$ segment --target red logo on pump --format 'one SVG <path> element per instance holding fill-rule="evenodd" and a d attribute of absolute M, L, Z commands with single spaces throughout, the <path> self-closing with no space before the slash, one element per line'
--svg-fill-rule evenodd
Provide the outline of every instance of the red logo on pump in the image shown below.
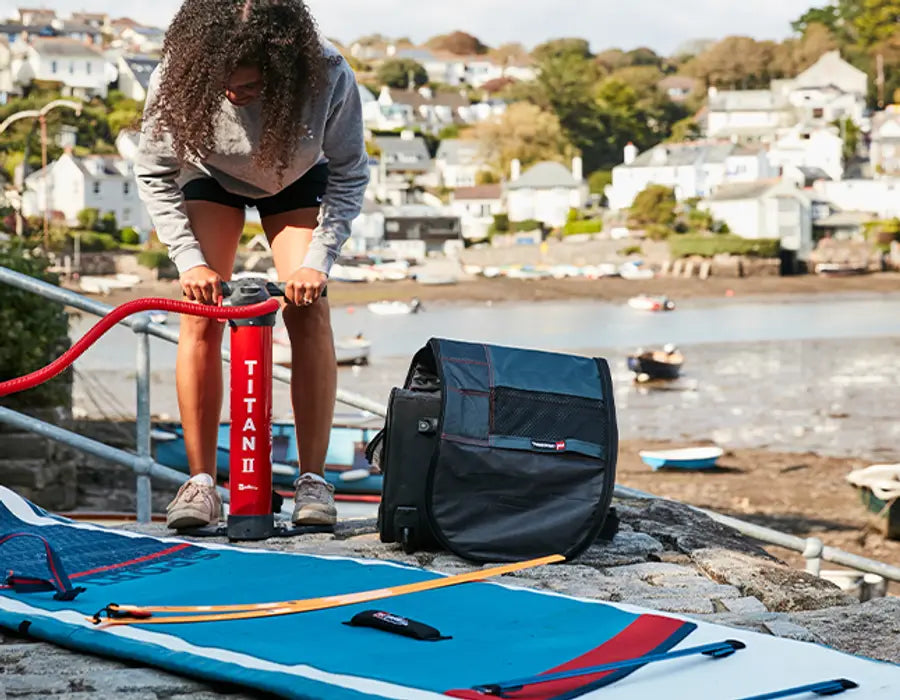
<path fill-rule="evenodd" d="M 566 442 L 564 441 L 557 441 L 556 444 L 556 450 L 559 451 L 565 451 L 566 449 Z"/>

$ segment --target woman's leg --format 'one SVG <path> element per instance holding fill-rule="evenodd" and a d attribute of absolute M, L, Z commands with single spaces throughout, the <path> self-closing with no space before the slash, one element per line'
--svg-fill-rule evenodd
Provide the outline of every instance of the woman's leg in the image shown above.
<path fill-rule="evenodd" d="M 328 298 L 322 298 L 310 307 L 286 306 L 283 315 L 292 346 L 292 367 L 291 396 L 295 419 L 301 474 L 313 474 L 323 477 L 334 411 L 337 382 L 337 369 Z M 262 218 L 262 223 L 272 249 L 275 266 L 280 280 L 285 280 L 302 265 L 316 225 L 318 212 L 317 208 L 306 208 Z M 333 504 L 325 503 L 324 518 L 313 506 L 308 513 L 300 513 L 299 522 L 306 524 L 328 524 L 334 520 Z"/>
<path fill-rule="evenodd" d="M 184 432 L 185 446 L 192 477 L 206 472 L 215 480 L 218 427 L 221 417 L 223 389 L 221 349 L 224 324 L 218 321 L 183 315 L 181 319 L 176 368 L 176 382 L 179 408 Z M 206 201 L 188 201 L 187 210 L 191 225 L 208 265 L 226 281 L 230 279 L 244 222 L 244 210 Z"/>

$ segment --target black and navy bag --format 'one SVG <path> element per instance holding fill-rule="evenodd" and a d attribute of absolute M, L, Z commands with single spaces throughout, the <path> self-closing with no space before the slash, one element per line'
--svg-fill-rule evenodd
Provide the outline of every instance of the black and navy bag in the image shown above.
<path fill-rule="evenodd" d="M 617 428 L 610 369 L 603 359 L 432 338 L 413 358 L 404 387 L 391 392 L 385 429 L 369 446 L 369 458 L 379 463 L 385 477 L 378 524 L 382 542 L 401 542 L 408 552 L 436 546 L 473 561 L 518 561 L 557 553 L 574 559 L 593 543 L 604 528 L 613 495 L 617 454 Z"/>

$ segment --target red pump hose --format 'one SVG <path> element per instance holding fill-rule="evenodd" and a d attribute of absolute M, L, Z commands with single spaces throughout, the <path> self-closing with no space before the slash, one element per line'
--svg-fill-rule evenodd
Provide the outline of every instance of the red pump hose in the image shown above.
<path fill-rule="evenodd" d="M 246 319 L 277 312 L 280 308 L 280 302 L 274 299 L 253 305 L 233 307 L 215 306 L 161 298 L 146 298 L 128 302 L 116 308 L 104 317 L 81 338 L 65 353 L 46 367 L 24 376 L 0 383 L 0 397 L 30 389 L 51 379 L 61 373 L 113 326 L 126 317 L 139 312 L 159 310 L 221 320 Z"/>

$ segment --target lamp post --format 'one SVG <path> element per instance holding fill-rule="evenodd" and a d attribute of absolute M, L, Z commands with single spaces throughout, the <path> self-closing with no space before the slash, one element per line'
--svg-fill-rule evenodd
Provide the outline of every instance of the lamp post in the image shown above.
<path fill-rule="evenodd" d="M 77 116 L 81 115 L 82 103 L 66 100 L 54 100 L 45 105 L 39 110 L 26 110 L 15 113 L 3 122 L 0 126 L 0 135 L 12 124 L 22 119 L 31 118 L 38 119 L 41 131 L 43 181 L 42 179 L 44 204 L 43 211 L 43 235 L 45 252 L 49 247 L 49 200 L 47 170 L 47 131 L 46 116 L 49 112 L 58 107 L 67 107 L 74 110 Z M 22 211 L 24 196 L 24 176 L 21 196 L 20 209 L 18 213 L 20 221 L 23 216 Z"/>

